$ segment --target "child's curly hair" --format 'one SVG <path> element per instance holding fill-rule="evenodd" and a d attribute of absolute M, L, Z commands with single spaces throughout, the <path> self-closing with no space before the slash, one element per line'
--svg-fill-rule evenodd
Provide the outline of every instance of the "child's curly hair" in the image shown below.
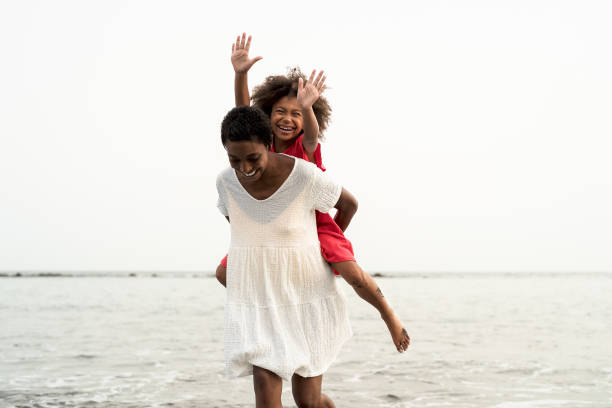
<path fill-rule="evenodd" d="M 298 67 L 290 68 L 287 75 L 282 75 L 268 76 L 261 85 L 254 87 L 251 98 L 254 106 L 260 108 L 269 117 L 271 116 L 272 106 L 280 99 L 286 96 L 297 97 L 298 83 L 299 78 L 302 78 L 305 84 L 308 80 Z M 331 117 L 331 108 L 326 99 L 321 95 L 312 106 L 319 128 L 319 136 L 322 137 L 323 133 L 326 129 Z"/>

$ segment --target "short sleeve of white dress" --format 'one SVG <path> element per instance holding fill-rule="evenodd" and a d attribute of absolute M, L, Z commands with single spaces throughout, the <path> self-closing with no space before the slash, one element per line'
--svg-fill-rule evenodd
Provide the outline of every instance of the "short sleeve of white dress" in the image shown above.
<path fill-rule="evenodd" d="M 218 194 L 217 207 L 222 214 L 227 217 L 229 214 L 227 208 L 227 195 L 225 187 L 222 178 L 222 172 L 217 178 L 216 183 Z"/>
<path fill-rule="evenodd" d="M 336 182 L 325 173 L 313 165 L 314 176 L 312 186 L 312 195 L 314 202 L 314 208 L 320 212 L 327 213 L 335 206 L 339 199 L 342 191 L 342 186 Z"/>

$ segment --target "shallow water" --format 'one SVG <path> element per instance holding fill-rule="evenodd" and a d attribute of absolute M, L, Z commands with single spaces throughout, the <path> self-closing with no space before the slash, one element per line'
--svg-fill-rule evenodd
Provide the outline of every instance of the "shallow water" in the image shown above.
<path fill-rule="evenodd" d="M 324 377 L 324 391 L 341 407 L 486 407 L 509 408 L 536 407 L 611 407 L 612 399 L 612 274 L 536 275 L 489 274 L 431 275 L 376 279 L 382 290 L 404 319 L 413 344 L 408 352 L 401 355 L 395 352 L 385 327 L 375 311 L 345 286 L 355 335 L 346 345 L 338 359 Z M 222 344 L 224 291 L 213 278 L 87 277 L 55 278 L 0 278 L 0 407 L 252 407 L 254 401 L 250 377 L 233 380 L 225 380 Z M 284 406 L 294 406 L 288 382 L 283 391 Z"/>

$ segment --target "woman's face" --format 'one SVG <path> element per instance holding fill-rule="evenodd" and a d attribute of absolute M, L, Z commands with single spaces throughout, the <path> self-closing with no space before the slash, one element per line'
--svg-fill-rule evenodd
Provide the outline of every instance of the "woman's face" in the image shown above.
<path fill-rule="evenodd" d="M 274 137 L 284 141 L 292 140 L 299 135 L 303 128 L 303 119 L 302 112 L 298 105 L 296 97 L 286 96 L 279 99 L 272 107 L 270 118 Z"/>
<path fill-rule="evenodd" d="M 260 179 L 266 168 L 268 163 L 268 148 L 262 143 L 255 141 L 227 141 L 225 147 L 231 167 L 235 170 L 240 181 L 247 183 L 251 183 Z"/>

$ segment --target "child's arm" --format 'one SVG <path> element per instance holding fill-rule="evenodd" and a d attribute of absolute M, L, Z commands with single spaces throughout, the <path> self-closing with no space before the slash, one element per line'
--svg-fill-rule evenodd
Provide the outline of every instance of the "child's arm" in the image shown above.
<path fill-rule="evenodd" d="M 343 232 L 345 231 L 356 212 L 358 207 L 358 203 L 355 197 L 349 192 L 343 188 L 339 199 L 335 206 L 334 206 L 337 210 L 334 220 L 335 222 Z"/>
<path fill-rule="evenodd" d="M 325 81 L 327 76 L 323 76 L 323 71 L 320 71 L 315 80 L 316 70 L 313 70 L 310 77 L 304 86 L 303 79 L 299 78 L 297 100 L 298 104 L 302 111 L 304 136 L 302 140 L 303 146 L 307 153 L 311 154 L 315 152 L 318 144 L 319 128 L 312 106 L 326 88 Z"/>
<path fill-rule="evenodd" d="M 242 36 L 238 36 L 236 42 L 232 46 L 231 62 L 235 71 L 235 78 L 234 85 L 236 106 L 250 106 L 250 97 L 248 87 L 248 80 L 247 76 L 248 70 L 252 67 L 254 63 L 262 59 L 262 57 L 258 56 L 250 60 L 248 54 L 252 38 L 249 34 L 248 40 L 244 32 Z"/>

